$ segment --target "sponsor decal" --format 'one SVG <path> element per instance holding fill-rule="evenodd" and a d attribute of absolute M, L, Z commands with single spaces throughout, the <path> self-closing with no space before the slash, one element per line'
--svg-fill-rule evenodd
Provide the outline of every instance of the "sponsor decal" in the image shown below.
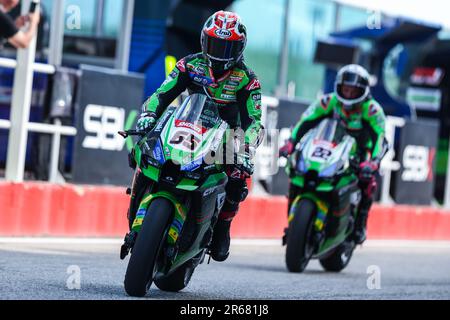
<path fill-rule="evenodd" d="M 261 100 L 261 94 L 254 94 L 253 93 L 252 98 L 254 101 L 258 101 Z"/>
<path fill-rule="evenodd" d="M 217 197 L 217 206 L 219 210 L 223 207 L 225 201 L 226 195 L 225 191 L 224 193 L 219 194 Z"/>
<path fill-rule="evenodd" d="M 232 71 L 231 76 L 234 77 L 241 79 L 242 78 L 245 76 L 245 73 L 241 71 Z"/>
<path fill-rule="evenodd" d="M 252 91 L 252 90 L 261 89 L 260 81 L 257 79 L 253 79 L 248 85 L 246 88 L 247 90 Z"/>
<path fill-rule="evenodd" d="M 204 67 L 202 66 L 196 66 L 194 69 L 195 72 L 200 75 L 203 76 L 206 74 L 206 71 Z"/>
<path fill-rule="evenodd" d="M 198 159 L 198 160 L 193 161 L 183 166 L 181 166 L 181 171 L 187 171 L 189 172 L 194 171 L 200 167 L 202 163 L 202 159 Z"/>
<path fill-rule="evenodd" d="M 138 210 L 136 214 L 136 218 L 144 218 L 146 214 L 146 209 L 144 208 L 142 208 Z"/>
<path fill-rule="evenodd" d="M 181 120 L 177 120 L 179 119 L 175 120 L 175 125 L 176 127 L 187 128 L 192 130 L 199 134 L 202 134 L 206 132 L 207 130 L 207 129 L 201 126 L 196 125 L 196 124 Z"/>
<path fill-rule="evenodd" d="M 230 30 L 224 29 L 217 29 L 219 30 L 215 30 L 214 32 L 217 36 L 221 38 L 226 39 L 230 38 L 232 36 L 232 32 L 228 31 Z"/>
<path fill-rule="evenodd" d="M 211 170 L 216 168 L 216 164 L 210 164 L 212 165 L 205 166 L 204 169 L 205 170 Z"/>
<path fill-rule="evenodd" d="M 169 78 L 171 79 L 175 79 L 179 74 L 179 70 L 175 69 L 169 74 Z"/>
<path fill-rule="evenodd" d="M 164 158 L 161 143 L 160 145 L 159 139 L 155 146 L 153 152 L 153 156 L 160 164 L 164 163 Z"/>
<path fill-rule="evenodd" d="M 182 59 L 178 61 L 176 65 L 176 66 L 181 72 L 185 72 L 186 71 L 185 66 L 185 59 Z"/>
<path fill-rule="evenodd" d="M 230 79 L 234 84 L 235 82 L 240 83 L 242 81 L 243 77 L 230 76 Z"/>
<path fill-rule="evenodd" d="M 235 99 L 235 95 L 223 94 L 222 93 L 220 97 L 223 99 L 229 100 L 233 100 Z"/>
<path fill-rule="evenodd" d="M 378 111 L 378 109 L 376 105 L 375 104 L 371 104 L 369 108 L 369 114 L 367 115 L 371 116 L 375 115 Z"/>
<path fill-rule="evenodd" d="M 204 197 L 206 197 L 214 193 L 218 188 L 217 186 L 210 188 L 205 190 L 203 194 Z"/>
<path fill-rule="evenodd" d="M 240 170 L 236 168 L 235 168 L 231 174 L 230 175 L 231 178 L 240 179 L 242 179 L 244 175 L 241 170 Z"/>
<path fill-rule="evenodd" d="M 235 87 L 239 86 L 240 82 L 241 81 L 235 81 L 231 80 L 227 82 L 227 85 Z"/>
<path fill-rule="evenodd" d="M 321 101 L 321 104 L 322 108 L 327 109 L 328 106 L 330 102 L 331 98 L 328 94 L 327 96 L 323 97 Z"/>
<path fill-rule="evenodd" d="M 235 90 L 237 86 L 225 85 L 224 84 L 224 89 L 226 90 L 233 91 Z"/>
<path fill-rule="evenodd" d="M 213 83 L 212 79 L 208 78 L 204 76 L 199 75 L 195 73 L 189 73 L 190 76 L 193 81 L 202 85 L 205 86 L 212 84 L 214 84 Z"/>

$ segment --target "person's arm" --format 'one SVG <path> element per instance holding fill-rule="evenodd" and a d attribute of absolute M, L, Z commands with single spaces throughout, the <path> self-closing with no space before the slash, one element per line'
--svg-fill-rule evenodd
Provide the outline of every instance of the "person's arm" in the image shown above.
<path fill-rule="evenodd" d="M 330 95 L 325 95 L 322 99 L 315 102 L 307 108 L 307 109 L 303 114 L 300 120 L 295 127 L 292 133 L 291 139 L 294 146 L 298 143 L 305 133 L 319 124 L 321 120 L 327 117 L 332 113 L 333 109 L 330 103 L 332 99 Z"/>
<path fill-rule="evenodd" d="M 150 112 L 156 114 L 159 118 L 166 109 L 187 87 L 189 82 L 189 76 L 187 72 L 186 63 L 186 58 L 182 58 L 176 65 L 176 66 L 164 82 L 156 92 L 145 101 L 142 107 L 142 112 Z"/>
<path fill-rule="evenodd" d="M 380 163 L 387 150 L 387 143 L 385 137 L 385 122 L 386 118 L 383 110 L 381 106 L 375 101 L 373 101 L 366 110 L 363 111 L 363 117 L 364 121 L 368 124 L 369 132 L 371 137 L 372 143 L 372 147 L 370 158 L 370 160 L 375 162 Z"/>
<path fill-rule="evenodd" d="M 9 15 L 4 12 L 0 10 L 0 38 L 1 40 L 10 38 L 11 37 L 15 35 L 19 30 L 17 26 L 15 24 L 13 20 Z"/>
<path fill-rule="evenodd" d="M 245 133 L 245 145 L 255 150 L 262 142 L 262 126 L 261 121 L 262 113 L 261 106 L 262 108 L 261 95 L 262 97 L 260 82 L 251 72 L 249 83 L 238 92 L 237 99 L 239 105 L 241 126 Z"/>
<path fill-rule="evenodd" d="M 19 31 L 15 33 L 12 37 L 8 38 L 8 42 L 12 45 L 17 48 L 23 49 L 28 47 L 33 38 L 36 36 L 40 19 L 40 14 L 38 9 L 35 13 L 29 14 L 29 26 L 28 30 L 24 31 L 19 30 Z"/>

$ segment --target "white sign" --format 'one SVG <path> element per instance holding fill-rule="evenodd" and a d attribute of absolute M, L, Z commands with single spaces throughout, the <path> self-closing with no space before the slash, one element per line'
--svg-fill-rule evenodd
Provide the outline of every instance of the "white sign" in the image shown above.
<path fill-rule="evenodd" d="M 89 134 L 94 134 L 93 136 L 89 135 L 85 137 L 82 143 L 82 147 L 89 149 L 98 149 L 110 151 L 122 151 L 126 140 L 116 133 L 124 128 L 125 113 L 125 109 L 116 107 L 104 106 L 90 104 L 85 109 L 83 121 L 84 130 Z"/>
<path fill-rule="evenodd" d="M 439 111 L 441 107 L 442 95 L 441 90 L 437 89 L 420 88 L 414 87 L 410 87 L 407 92 L 407 101 L 413 108 L 418 109 L 430 111 Z"/>

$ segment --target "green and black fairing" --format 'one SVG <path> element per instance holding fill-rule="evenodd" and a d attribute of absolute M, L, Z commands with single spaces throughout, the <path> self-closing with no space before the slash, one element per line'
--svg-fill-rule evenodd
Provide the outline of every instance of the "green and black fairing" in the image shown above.
<path fill-rule="evenodd" d="M 308 199 L 315 204 L 316 211 L 314 225 L 314 230 L 317 235 L 318 242 L 313 257 L 318 257 L 322 256 L 344 241 L 351 234 L 353 222 L 356 216 L 360 192 L 358 186 L 358 179 L 355 173 L 354 166 L 358 161 L 357 145 L 355 139 L 348 135 L 344 127 L 340 125 L 337 119 L 325 119 L 315 128 L 311 130 L 304 136 L 296 147 L 295 151 L 288 160 L 286 171 L 290 178 L 291 183 L 295 188 L 296 196 L 291 206 L 289 214 L 289 224 L 294 218 L 299 202 L 303 199 Z"/>
<path fill-rule="evenodd" d="M 216 104 L 207 99 L 205 95 L 193 94 L 179 107 L 169 107 L 160 118 L 153 130 L 138 141 L 133 151 L 134 160 L 144 176 L 151 182 L 148 191 L 142 198 L 131 229 L 138 233 L 146 215 L 151 202 L 160 197 L 166 198 L 173 204 L 174 212 L 174 217 L 168 232 L 165 250 L 167 260 L 164 264 L 164 270 L 159 270 L 160 274 L 167 275 L 190 259 L 196 256 L 208 246 L 214 226 L 225 198 L 225 188 L 228 178 L 224 171 L 224 165 L 219 161 L 213 162 L 215 154 L 222 147 L 228 125 L 219 116 Z"/>

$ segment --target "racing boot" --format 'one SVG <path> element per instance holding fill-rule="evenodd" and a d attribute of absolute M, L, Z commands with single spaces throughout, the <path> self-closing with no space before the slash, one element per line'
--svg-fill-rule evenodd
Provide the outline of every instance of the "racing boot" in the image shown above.
<path fill-rule="evenodd" d="M 356 218 L 354 234 L 354 240 L 357 245 L 364 243 L 367 237 L 367 224 L 369 212 L 373 202 L 373 199 L 377 189 L 377 183 L 372 171 L 371 171 L 369 175 L 364 175 L 366 171 L 362 171 L 360 175 L 360 185 L 362 192 L 362 196 L 361 201 L 359 207 L 358 214 Z M 360 166 L 363 167 L 364 163 Z"/>
<path fill-rule="evenodd" d="M 371 205 L 371 201 L 369 204 L 365 203 L 366 204 L 361 204 L 361 206 L 356 219 L 354 235 L 354 239 L 356 244 L 359 245 L 364 243 L 367 237 L 367 225 L 369 210 Z"/>
<path fill-rule="evenodd" d="M 230 240 L 230 232 L 231 220 L 218 220 L 218 221 L 214 228 L 213 236 L 210 248 L 210 254 L 212 258 L 216 261 L 220 262 L 224 261 L 228 258 L 229 254 Z"/>

